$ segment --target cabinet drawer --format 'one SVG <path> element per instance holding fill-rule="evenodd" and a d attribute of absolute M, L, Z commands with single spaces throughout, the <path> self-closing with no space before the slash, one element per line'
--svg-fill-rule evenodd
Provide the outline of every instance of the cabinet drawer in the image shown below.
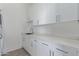
<path fill-rule="evenodd" d="M 48 46 L 50 47 L 51 45 L 52 44 L 46 41 L 42 40 L 42 38 L 37 38 L 39 39 L 38 42 L 43 45 Z"/>
<path fill-rule="evenodd" d="M 72 47 L 61 44 L 57 44 L 55 45 L 54 46 L 54 55 L 57 56 L 77 56 L 78 55 L 77 51 L 78 52 L 77 48 Z"/>

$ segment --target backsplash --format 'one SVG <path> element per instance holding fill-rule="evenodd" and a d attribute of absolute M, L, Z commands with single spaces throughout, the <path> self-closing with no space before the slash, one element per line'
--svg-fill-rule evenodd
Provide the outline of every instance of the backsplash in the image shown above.
<path fill-rule="evenodd" d="M 37 34 L 46 34 L 53 35 L 60 36 L 64 37 L 62 36 L 71 37 L 79 37 L 79 23 L 76 21 L 72 21 L 70 22 L 61 23 L 46 25 L 48 26 L 39 26 L 34 28 L 34 33 Z"/>

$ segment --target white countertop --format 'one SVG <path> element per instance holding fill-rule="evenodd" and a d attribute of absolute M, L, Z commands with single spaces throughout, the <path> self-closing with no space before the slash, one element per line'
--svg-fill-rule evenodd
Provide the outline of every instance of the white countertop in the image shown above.
<path fill-rule="evenodd" d="M 40 35 L 39 34 L 35 35 L 31 35 L 37 38 L 37 40 L 40 40 L 45 41 L 49 43 L 56 44 L 57 43 L 58 44 L 62 44 L 70 46 L 77 48 L 79 48 L 79 40 L 73 39 L 61 38 L 63 37 L 50 36 L 46 35 L 48 36 L 44 35 Z"/>

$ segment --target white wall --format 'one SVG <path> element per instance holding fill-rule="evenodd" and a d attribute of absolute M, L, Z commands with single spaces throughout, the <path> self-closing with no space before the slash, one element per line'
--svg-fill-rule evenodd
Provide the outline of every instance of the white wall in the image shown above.
<path fill-rule="evenodd" d="M 1 14 L 2 12 L 3 20 L 2 18 L 3 22 L 3 27 L 5 36 L 4 37 L 4 51 L 6 52 L 14 50 L 22 47 L 22 35 L 21 37 L 22 29 L 22 23 L 23 21 L 26 17 L 26 11 L 25 4 L 19 4 L 21 3 L 17 4 L 13 4 L 15 3 L 10 4 L 6 3 L 8 4 L 5 3 L 4 4 L 0 4 L 0 9 L 2 10 Z"/>

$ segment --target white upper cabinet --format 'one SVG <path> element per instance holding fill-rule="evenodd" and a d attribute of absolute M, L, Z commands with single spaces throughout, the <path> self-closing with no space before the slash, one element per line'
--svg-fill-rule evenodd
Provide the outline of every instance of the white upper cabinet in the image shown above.
<path fill-rule="evenodd" d="M 57 15 L 56 16 L 59 21 L 61 22 L 65 21 L 78 20 L 78 4 L 76 3 L 58 3 L 57 5 L 56 3 L 56 7 L 57 11 L 56 9 Z"/>
<path fill-rule="evenodd" d="M 36 25 L 45 24 L 52 23 L 56 23 L 56 14 L 55 10 L 56 12 L 55 8 L 55 4 L 47 4 L 49 3 L 44 4 L 40 3 L 41 4 L 31 4 L 29 8 L 30 9 L 29 12 L 29 16 L 32 21 L 33 19 L 33 24 Z"/>
<path fill-rule="evenodd" d="M 33 4 L 29 4 L 28 9 L 28 19 L 33 20 L 33 25 L 47 24 L 61 22 L 65 21 L 78 20 L 78 4 L 76 3 L 35 3 Z"/>

